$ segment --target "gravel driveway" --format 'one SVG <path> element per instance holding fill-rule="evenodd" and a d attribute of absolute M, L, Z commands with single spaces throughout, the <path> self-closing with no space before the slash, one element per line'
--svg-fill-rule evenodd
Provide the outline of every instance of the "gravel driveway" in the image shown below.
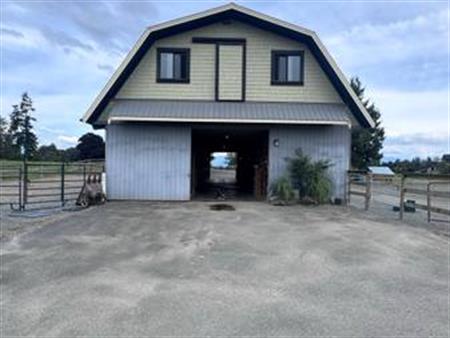
<path fill-rule="evenodd" d="M 387 222 L 344 207 L 277 207 L 255 202 L 231 202 L 236 211 L 211 211 L 208 203 L 198 202 L 174 203 L 112 202 L 34 228 L 2 243 L 2 336 L 183 336 L 388 336 L 449 336 L 449 249 L 448 238 L 394 221 Z"/>

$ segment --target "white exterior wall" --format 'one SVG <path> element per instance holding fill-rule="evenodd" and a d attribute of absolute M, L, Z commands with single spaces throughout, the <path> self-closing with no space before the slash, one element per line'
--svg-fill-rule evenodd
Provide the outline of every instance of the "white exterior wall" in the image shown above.
<path fill-rule="evenodd" d="M 243 23 L 233 21 L 229 24 L 217 23 L 156 41 L 144 57 L 116 96 L 118 98 L 163 99 L 182 99 L 215 100 L 215 46 L 211 44 L 192 44 L 192 37 L 221 37 L 246 39 L 246 101 L 255 101 L 321 102 L 336 103 L 342 102 L 340 97 L 310 51 L 305 45 L 295 41 Z M 158 47 L 190 48 L 190 84 L 156 83 L 156 51 Z M 271 86 L 271 50 L 304 50 L 305 54 L 304 69 L 304 86 Z"/>
<path fill-rule="evenodd" d="M 190 200 L 191 152 L 191 126 L 175 126 L 171 125 L 161 126 L 149 124 L 113 124 L 107 126 L 106 133 L 107 137 L 106 148 L 106 179 L 108 199 L 115 200 Z M 287 165 L 286 158 L 294 156 L 296 149 L 300 148 L 314 160 L 327 159 L 331 161 L 332 165 L 328 173 L 333 185 L 332 197 L 346 199 L 346 173 L 349 168 L 351 135 L 348 126 L 274 126 L 269 129 L 269 161 L 268 174 L 269 186 L 278 177 L 285 174 Z M 274 146 L 274 139 L 278 139 L 279 147 Z"/>
<path fill-rule="evenodd" d="M 286 158 L 293 157 L 295 153 L 296 149 L 302 149 L 303 153 L 308 155 L 315 161 L 323 159 L 330 160 L 332 166 L 329 170 L 329 177 L 333 183 L 332 198 L 340 198 L 345 200 L 347 187 L 346 181 L 350 163 L 351 139 L 351 133 L 349 128 L 345 126 L 281 126 L 271 128 L 269 134 L 269 168 L 268 173 L 269 185 L 279 177 L 287 173 L 287 163 Z M 273 146 L 276 138 L 279 142 L 279 147 Z"/>
<path fill-rule="evenodd" d="M 148 124 L 113 124 L 106 127 L 106 170 L 107 198 L 113 200 L 125 200 L 129 199 L 142 200 L 190 200 L 191 144 L 191 129 L 187 126 L 159 126 Z"/>

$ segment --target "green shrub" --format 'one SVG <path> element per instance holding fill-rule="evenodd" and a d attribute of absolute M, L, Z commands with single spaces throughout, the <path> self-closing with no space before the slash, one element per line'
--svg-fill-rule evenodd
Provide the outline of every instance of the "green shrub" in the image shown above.
<path fill-rule="evenodd" d="M 293 200 L 295 195 L 290 179 L 286 176 L 281 176 L 273 183 L 271 189 L 272 195 L 276 200 L 286 204 Z"/>
<path fill-rule="evenodd" d="M 327 171 L 331 165 L 329 161 L 325 160 L 320 160 L 316 162 L 313 162 L 310 157 L 306 155 L 299 149 L 295 153 L 295 157 L 287 159 L 288 163 L 288 171 L 294 188 L 299 190 L 299 195 L 302 200 L 311 200 L 315 203 L 324 203 L 329 201 L 331 189 L 331 182 L 327 175 Z"/>

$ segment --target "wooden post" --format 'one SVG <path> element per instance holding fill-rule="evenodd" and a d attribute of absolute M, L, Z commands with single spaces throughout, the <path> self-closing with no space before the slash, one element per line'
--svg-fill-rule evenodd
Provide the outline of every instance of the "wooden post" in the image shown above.
<path fill-rule="evenodd" d="M 366 183 L 365 202 L 365 208 L 366 212 L 368 210 L 370 205 L 371 193 L 372 177 L 371 173 L 367 173 L 369 174 L 366 174 Z"/>
<path fill-rule="evenodd" d="M 399 208 L 400 208 L 399 212 L 399 216 L 400 220 L 403 220 L 404 206 L 404 197 L 405 193 L 404 184 L 405 178 L 402 174 L 400 184 L 400 199 Z"/>
<path fill-rule="evenodd" d="M 428 183 L 427 186 L 427 220 L 429 224 L 431 221 L 431 183 Z"/>

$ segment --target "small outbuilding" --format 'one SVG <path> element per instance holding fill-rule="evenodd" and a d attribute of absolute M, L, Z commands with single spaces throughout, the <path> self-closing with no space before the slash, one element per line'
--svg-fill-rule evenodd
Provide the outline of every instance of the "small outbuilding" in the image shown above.
<path fill-rule="evenodd" d="M 374 176 L 392 177 L 396 175 L 395 174 L 388 166 L 369 166 L 368 169 L 370 173 Z"/>

